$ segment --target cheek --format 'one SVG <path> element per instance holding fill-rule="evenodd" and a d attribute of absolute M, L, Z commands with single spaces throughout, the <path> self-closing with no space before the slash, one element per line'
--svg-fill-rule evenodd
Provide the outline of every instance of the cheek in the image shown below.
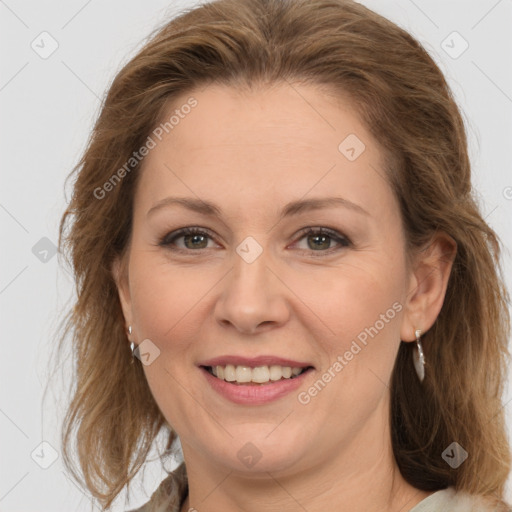
<path fill-rule="evenodd" d="M 194 387 L 197 379 L 197 369 L 190 363 L 195 357 L 196 344 L 192 343 L 199 338 L 202 323 L 198 317 L 208 302 L 208 291 L 215 285 L 216 280 L 197 269 L 181 269 L 143 251 L 138 252 L 133 251 L 130 266 L 130 283 L 132 294 L 132 305 L 136 336 L 138 341 L 149 339 L 159 348 L 159 356 L 150 365 L 144 366 L 144 371 L 153 396 L 170 425 L 181 432 L 193 431 L 193 424 L 205 422 L 201 410 L 197 408 L 197 401 L 200 391 Z M 191 394 L 196 400 L 191 400 Z"/>
<path fill-rule="evenodd" d="M 347 265 L 330 274 L 323 282 L 316 282 L 313 289 L 303 290 L 303 296 L 307 298 L 306 302 L 318 315 L 325 323 L 332 335 L 344 339 L 356 337 L 360 333 L 377 322 L 380 331 L 382 326 L 379 320 L 383 314 L 386 320 L 394 320 L 403 300 L 404 284 L 403 268 L 395 264 L 386 265 L 381 261 L 376 264 L 369 264 Z"/>
<path fill-rule="evenodd" d="M 173 339 L 178 347 L 190 319 L 207 299 L 209 290 L 215 285 L 216 280 L 214 276 L 200 268 L 181 268 L 162 260 L 162 258 L 149 256 L 142 251 L 132 257 L 130 273 L 133 310 L 138 337 L 152 339 L 158 344 L 164 344 L 165 340 Z"/>
<path fill-rule="evenodd" d="M 328 329 L 328 336 L 318 340 L 326 353 L 325 367 L 329 368 L 341 355 L 344 375 L 356 387 L 368 380 L 370 369 L 384 381 L 389 378 L 400 341 L 400 328 L 403 308 L 405 284 L 404 262 L 398 254 L 395 258 L 386 258 L 381 252 L 378 258 L 369 255 L 365 258 L 359 257 L 357 264 L 349 265 L 339 268 L 335 279 L 315 288 L 314 296 L 310 294 L 308 304 L 316 312 Z"/>

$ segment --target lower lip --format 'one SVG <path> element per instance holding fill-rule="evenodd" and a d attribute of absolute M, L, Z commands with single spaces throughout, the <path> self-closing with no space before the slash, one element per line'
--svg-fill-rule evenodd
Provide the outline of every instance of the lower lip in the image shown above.
<path fill-rule="evenodd" d="M 208 372 L 205 368 L 201 368 L 210 386 L 218 393 L 229 400 L 238 404 L 261 405 L 274 401 L 292 392 L 300 387 L 306 377 L 310 373 L 311 369 L 304 372 L 298 376 L 291 379 L 284 379 L 266 384 L 260 385 L 259 384 L 253 385 L 248 384 L 238 385 L 219 379 Z"/>

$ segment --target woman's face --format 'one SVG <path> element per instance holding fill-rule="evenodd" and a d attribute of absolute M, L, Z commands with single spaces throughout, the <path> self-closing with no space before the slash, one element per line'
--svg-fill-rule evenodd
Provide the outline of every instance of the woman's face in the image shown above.
<path fill-rule="evenodd" d="M 148 384 L 164 416 L 180 437 L 185 456 L 228 471 L 254 473 L 271 471 L 283 474 L 309 469 L 343 455 L 363 463 L 367 453 L 381 448 L 388 434 L 389 382 L 401 337 L 412 341 L 413 325 L 408 317 L 407 302 L 413 284 L 406 268 L 403 234 L 398 204 L 386 179 L 381 152 L 348 101 L 334 99 L 312 85 L 278 85 L 245 92 L 226 86 L 211 86 L 183 97 L 172 106 L 179 109 L 193 95 L 198 105 L 180 110 L 179 122 L 154 133 L 134 201 L 133 233 L 119 287 L 126 321 L 133 326 L 132 339 L 140 345 Z"/>

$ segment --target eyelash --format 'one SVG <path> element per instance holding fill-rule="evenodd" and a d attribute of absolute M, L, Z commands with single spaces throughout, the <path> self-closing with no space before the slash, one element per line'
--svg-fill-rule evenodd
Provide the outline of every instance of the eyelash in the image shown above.
<path fill-rule="evenodd" d="M 352 242 L 345 236 L 332 229 L 323 227 L 307 227 L 300 231 L 297 239 L 295 243 L 308 236 L 320 236 L 325 235 L 340 245 L 324 250 L 318 250 L 318 251 L 302 249 L 302 251 L 306 252 L 315 257 L 320 257 L 332 254 L 332 252 L 339 251 L 340 249 L 352 246 Z M 208 248 L 194 249 L 186 249 L 175 247 L 171 247 L 178 238 L 189 235 L 199 235 L 214 240 L 214 236 L 207 230 L 197 227 L 186 227 L 167 234 L 161 239 L 158 245 L 169 249 L 175 252 L 191 254 L 192 252 L 201 253 Z"/>

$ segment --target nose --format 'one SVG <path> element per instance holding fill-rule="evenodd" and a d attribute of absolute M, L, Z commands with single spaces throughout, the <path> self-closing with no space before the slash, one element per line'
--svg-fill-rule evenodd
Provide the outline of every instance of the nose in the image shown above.
<path fill-rule="evenodd" d="M 214 311 L 215 318 L 224 327 L 231 326 L 241 333 L 252 334 L 274 328 L 285 324 L 289 318 L 290 314 L 289 304 L 286 295 L 286 287 L 278 277 L 276 271 L 269 268 L 263 253 L 260 257 L 251 263 L 248 263 L 236 255 L 234 267 L 222 281 L 224 287 L 217 300 Z"/>

